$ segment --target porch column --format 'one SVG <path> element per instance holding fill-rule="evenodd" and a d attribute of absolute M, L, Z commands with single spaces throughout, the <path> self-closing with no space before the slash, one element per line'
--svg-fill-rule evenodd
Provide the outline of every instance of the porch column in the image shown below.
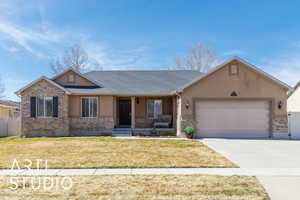
<path fill-rule="evenodd" d="M 135 128 L 136 123 L 135 118 L 135 97 L 131 97 L 131 128 Z"/>
<path fill-rule="evenodd" d="M 172 97 L 173 112 L 172 114 L 173 114 L 172 118 L 173 117 L 172 121 L 173 123 L 173 128 L 176 128 L 177 120 L 177 97 L 175 96 Z"/>

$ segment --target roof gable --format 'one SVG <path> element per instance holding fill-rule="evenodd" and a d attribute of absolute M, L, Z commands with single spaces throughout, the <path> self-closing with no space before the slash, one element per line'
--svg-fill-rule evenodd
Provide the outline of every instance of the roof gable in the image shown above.
<path fill-rule="evenodd" d="M 51 80 L 44 76 L 43 76 L 38 79 L 30 83 L 16 92 L 14 93 L 18 95 L 19 95 L 24 91 L 37 83 L 43 80 L 44 80 L 56 87 L 64 91 L 65 92 L 67 93 L 65 94 L 71 94 L 71 92 L 67 90 L 67 89 L 63 87 Z"/>
<path fill-rule="evenodd" d="M 234 57 L 224 62 L 216 67 L 205 75 L 191 81 L 182 87 L 175 91 L 176 92 L 181 92 L 185 89 L 189 87 L 199 81 L 204 79 L 214 73 L 220 69 L 224 67 L 228 64 L 234 61 L 235 61 L 239 62 L 250 68 L 264 77 L 270 80 L 284 88 L 288 89 L 290 91 L 294 90 L 292 88 L 292 87 L 276 78 L 260 69 L 257 67 L 238 57 Z"/>
<path fill-rule="evenodd" d="M 64 71 L 53 77 L 51 80 L 55 81 L 57 80 L 64 75 L 70 72 L 71 71 L 77 75 L 78 76 L 84 79 L 92 84 L 98 86 L 98 87 L 102 87 L 104 86 L 97 81 L 88 77 L 84 74 L 83 74 L 76 70 L 72 68 L 69 68 Z"/>

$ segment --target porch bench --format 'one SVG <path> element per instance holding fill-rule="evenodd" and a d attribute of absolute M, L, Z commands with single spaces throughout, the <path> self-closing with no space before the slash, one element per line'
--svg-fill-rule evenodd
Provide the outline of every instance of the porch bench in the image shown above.
<path fill-rule="evenodd" d="M 172 120 L 172 115 L 158 115 L 158 118 L 154 120 L 153 125 L 154 128 L 169 128 L 171 126 Z"/>

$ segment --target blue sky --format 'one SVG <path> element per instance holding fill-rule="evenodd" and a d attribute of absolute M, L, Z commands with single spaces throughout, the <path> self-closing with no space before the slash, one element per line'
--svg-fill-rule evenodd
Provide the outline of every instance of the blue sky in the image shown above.
<path fill-rule="evenodd" d="M 15 100 L 19 99 L 14 95 L 15 91 L 42 75 L 51 76 L 49 61 L 52 57 L 62 54 L 66 48 L 75 43 L 81 44 L 92 59 L 97 60 L 105 70 L 116 69 L 167 69 L 171 67 L 175 56 L 185 53 L 187 49 L 199 40 L 214 48 L 220 60 L 224 60 L 233 56 L 239 56 L 260 67 L 267 72 L 293 86 L 300 78 L 300 22 L 299 1 L 284 1 L 242 0 L 236 1 L 162 0 L 30 0 L 0 0 L 0 52 L 1 64 L 0 74 L 4 80 L 6 88 L 6 97 Z"/>

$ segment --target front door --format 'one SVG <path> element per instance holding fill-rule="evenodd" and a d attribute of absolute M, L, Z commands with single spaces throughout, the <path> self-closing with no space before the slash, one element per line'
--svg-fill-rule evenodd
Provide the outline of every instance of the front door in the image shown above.
<path fill-rule="evenodd" d="M 119 100 L 119 125 L 122 126 L 130 126 L 131 124 L 131 100 Z"/>

